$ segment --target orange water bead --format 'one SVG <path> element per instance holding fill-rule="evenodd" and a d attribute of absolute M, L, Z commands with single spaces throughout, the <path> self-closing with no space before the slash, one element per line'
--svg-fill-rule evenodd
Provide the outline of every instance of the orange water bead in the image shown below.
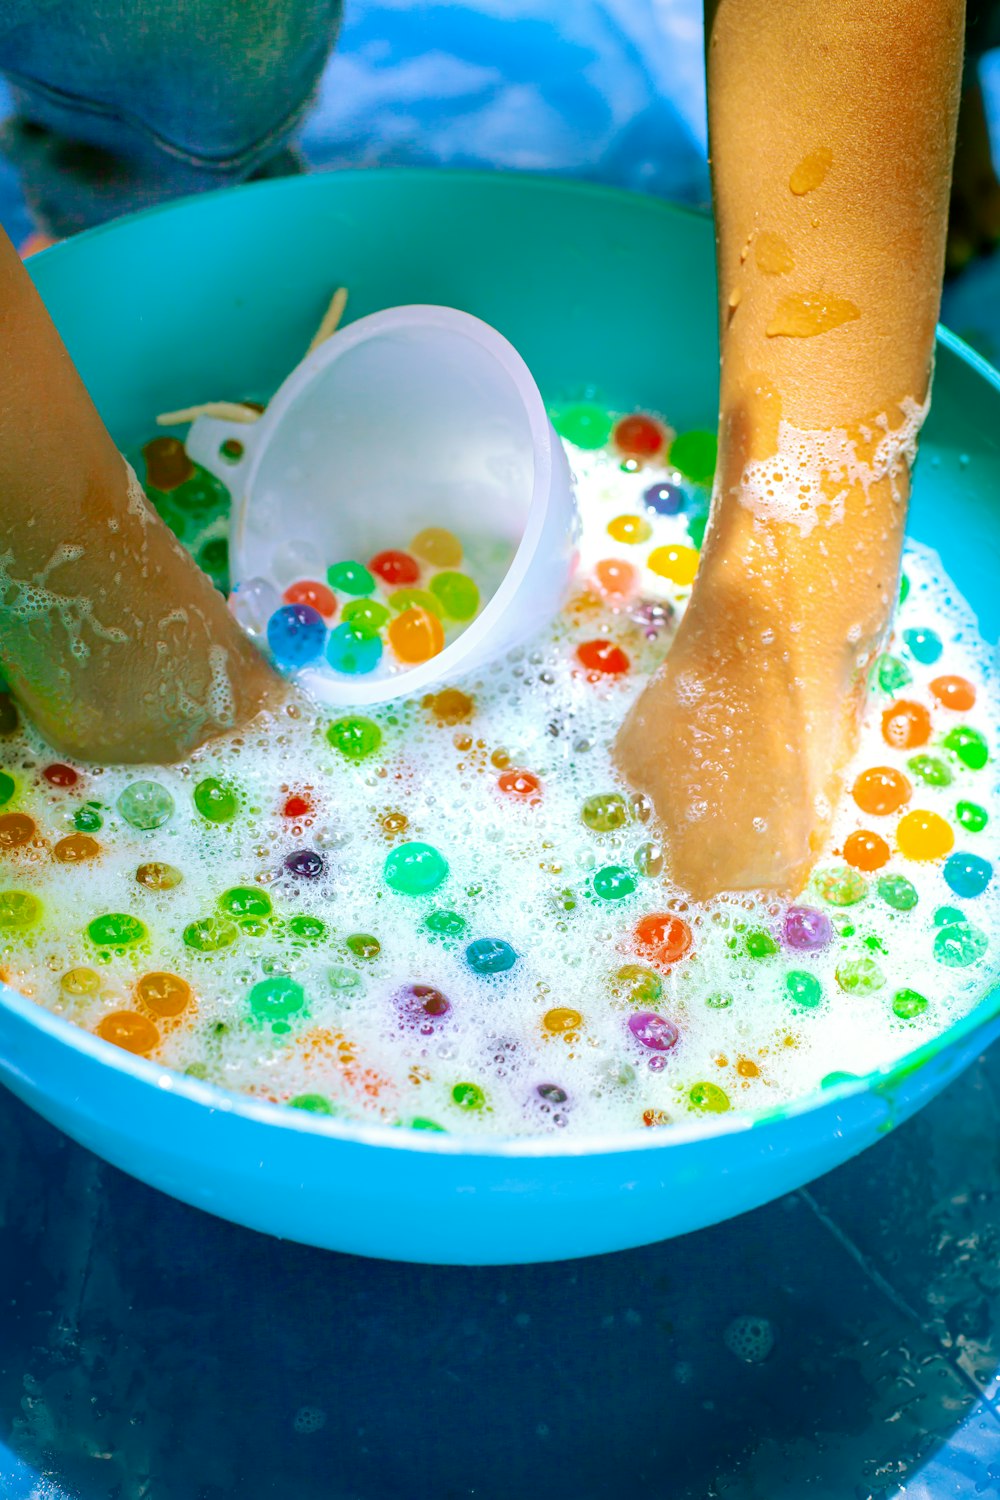
<path fill-rule="evenodd" d="M 630 659 L 624 651 L 609 640 L 599 639 L 582 643 L 577 649 L 576 654 L 581 664 L 589 673 L 601 675 L 616 676 L 626 675 L 630 668 Z"/>
<path fill-rule="evenodd" d="M 315 580 L 301 580 L 289 586 L 284 592 L 283 598 L 286 604 L 305 604 L 315 609 L 323 616 L 328 619 L 335 615 L 337 608 L 337 597 L 326 584 Z"/>
<path fill-rule="evenodd" d="M 913 810 L 901 819 L 896 832 L 897 844 L 901 854 L 912 860 L 925 861 L 937 859 L 949 853 L 954 844 L 954 833 L 947 821 L 935 812 L 924 810 Z"/>
<path fill-rule="evenodd" d="M 523 800 L 537 801 L 541 786 L 540 779 L 530 771 L 512 769 L 503 772 L 498 779 L 498 789 L 505 794 Z"/>
<path fill-rule="evenodd" d="M 38 831 L 33 819 L 23 813 L 9 813 L 0 816 L 0 849 L 9 849 L 20 848 L 30 843 Z"/>
<path fill-rule="evenodd" d="M 137 982 L 135 989 L 136 1000 L 158 1017 L 177 1017 L 186 1010 L 192 999 L 192 992 L 189 984 L 181 977 L 169 972 L 156 971 L 145 974 Z"/>
<path fill-rule="evenodd" d="M 285 800 L 283 808 L 283 816 L 293 819 L 303 818 L 312 811 L 312 805 L 308 798 L 299 793 L 294 793 Z"/>
<path fill-rule="evenodd" d="M 896 812 L 909 801 L 912 794 L 912 785 L 906 776 L 892 767 L 878 766 L 866 770 L 859 775 L 852 790 L 854 799 L 860 809 L 868 815 L 883 816 Z"/>
<path fill-rule="evenodd" d="M 546 1012 L 542 1018 L 542 1026 L 549 1033 L 553 1035 L 563 1035 L 577 1031 L 580 1027 L 582 1022 L 582 1016 L 580 1012 L 570 1007 L 555 1007 Z"/>
<path fill-rule="evenodd" d="M 958 675 L 946 675 L 934 679 L 929 683 L 930 690 L 935 699 L 942 707 L 955 711 L 961 712 L 971 709 L 976 701 L 976 690 L 972 683 Z"/>
<path fill-rule="evenodd" d="M 100 852 L 100 845 L 95 839 L 85 833 L 74 833 L 59 840 L 52 849 L 53 858 L 58 862 L 72 864 L 85 862 L 98 856 Z"/>
<path fill-rule="evenodd" d="M 391 622 L 388 628 L 388 636 L 391 647 L 399 660 L 408 665 L 419 664 L 436 656 L 444 648 L 444 631 L 442 623 L 436 616 L 419 606 L 410 606 Z"/>
<path fill-rule="evenodd" d="M 760 1068 L 752 1059 L 740 1057 L 737 1061 L 736 1066 L 736 1070 L 739 1076 L 748 1079 L 760 1077 Z"/>
<path fill-rule="evenodd" d="M 637 544 L 647 541 L 652 534 L 652 528 L 650 522 L 642 516 L 633 514 L 624 514 L 615 518 L 608 524 L 607 529 L 608 534 L 617 541 L 628 544 Z"/>
<path fill-rule="evenodd" d="M 866 830 L 860 830 L 851 834 L 844 843 L 843 856 L 847 864 L 860 871 L 869 872 L 879 869 L 888 862 L 890 855 L 889 845 L 878 835 Z"/>
<path fill-rule="evenodd" d="M 135 874 L 136 881 L 148 889 L 162 891 L 173 889 L 183 881 L 182 871 L 167 863 L 158 861 L 142 863 L 137 868 Z"/>
<path fill-rule="evenodd" d="M 156 1026 L 144 1014 L 128 1011 L 118 1011 L 103 1018 L 97 1028 L 97 1034 L 104 1040 L 133 1054 L 148 1055 L 160 1044 L 160 1035 Z"/>
<path fill-rule="evenodd" d="M 445 724 L 455 724 L 467 721 L 473 715 L 475 707 L 474 699 L 458 689 L 446 688 L 424 700 L 424 706 L 428 708 L 439 722 Z"/>
<path fill-rule="evenodd" d="M 931 731 L 931 720 L 928 710 L 921 704 L 906 700 L 898 700 L 883 712 L 882 719 L 882 735 L 887 744 L 897 749 L 915 748 L 928 742 Z"/>
<path fill-rule="evenodd" d="M 641 919 L 634 928 L 634 939 L 637 950 L 653 962 L 665 965 L 674 963 L 688 952 L 692 945 L 692 934 L 689 925 L 681 918 L 669 913 L 654 913 Z"/>
<path fill-rule="evenodd" d="M 635 595 L 638 587 L 638 574 L 636 568 L 629 562 L 614 558 L 607 558 L 597 562 L 594 569 L 594 577 L 598 586 L 607 598 L 625 601 Z"/>
<path fill-rule="evenodd" d="M 616 424 L 613 433 L 613 442 L 621 453 L 640 458 L 650 458 L 657 454 L 664 445 L 666 434 L 663 426 L 654 419 L 644 414 L 636 414 L 624 418 Z"/>

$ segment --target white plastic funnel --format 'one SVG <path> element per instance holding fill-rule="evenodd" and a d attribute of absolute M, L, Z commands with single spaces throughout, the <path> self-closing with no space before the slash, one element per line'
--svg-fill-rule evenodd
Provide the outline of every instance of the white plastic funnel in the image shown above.
<path fill-rule="evenodd" d="M 484 600 L 479 616 L 433 659 L 393 675 L 369 678 L 306 668 L 296 680 L 312 697 L 335 706 L 379 703 L 464 674 L 503 653 L 548 621 L 558 609 L 574 560 L 577 524 L 568 463 L 528 368 L 512 346 L 485 322 L 449 308 L 415 305 L 400 307 L 359 319 L 320 344 L 288 377 L 257 422 L 244 426 L 201 416 L 192 426 L 186 444 L 190 456 L 222 480 L 232 492 L 231 567 L 234 586 L 251 578 L 267 578 L 281 590 L 304 572 L 303 558 L 313 557 L 317 568 L 346 558 L 364 562 L 384 548 L 402 548 L 424 526 L 443 526 L 460 536 Z M 231 462 L 222 450 L 226 442 L 242 445 L 240 457 Z"/>

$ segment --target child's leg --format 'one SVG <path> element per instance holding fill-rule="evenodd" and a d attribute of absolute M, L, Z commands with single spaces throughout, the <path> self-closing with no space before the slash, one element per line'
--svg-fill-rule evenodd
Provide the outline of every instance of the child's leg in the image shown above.
<path fill-rule="evenodd" d="M 284 157 L 287 140 L 309 106 L 337 32 L 342 0 L 177 0 L 0 0 L 0 67 L 11 84 L 19 117 L 5 130 L 7 148 L 22 172 L 29 201 L 49 229 L 64 234 L 132 208 L 269 172 Z"/>
<path fill-rule="evenodd" d="M 708 30 L 709 114 L 718 237 L 722 371 L 719 467 L 712 516 L 693 596 L 670 656 L 625 723 L 616 748 L 623 773 L 652 796 L 668 836 L 673 877 L 697 896 L 760 886 L 794 893 L 802 884 L 826 829 L 843 762 L 854 747 L 868 673 L 895 604 L 905 507 L 919 416 L 927 392 L 940 290 L 962 50 L 963 0 L 718 0 Z"/>

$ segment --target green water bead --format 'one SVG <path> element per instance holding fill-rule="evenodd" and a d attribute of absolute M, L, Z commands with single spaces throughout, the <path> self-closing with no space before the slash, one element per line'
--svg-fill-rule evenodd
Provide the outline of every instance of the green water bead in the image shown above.
<path fill-rule="evenodd" d="M 955 815 L 957 820 L 966 831 L 973 832 L 980 832 L 988 824 L 989 816 L 985 808 L 971 801 L 963 800 L 957 803 Z"/>
<path fill-rule="evenodd" d="M 700 550 L 703 544 L 709 518 L 709 514 L 706 510 L 704 513 L 690 515 L 687 520 L 687 526 L 690 543 L 695 548 Z"/>
<path fill-rule="evenodd" d="M 844 963 L 838 966 L 835 971 L 837 983 L 841 990 L 850 995 L 865 995 L 873 993 L 883 988 L 886 982 L 884 973 L 874 959 L 862 957 Z"/>
<path fill-rule="evenodd" d="M 235 792 L 228 786 L 213 776 L 198 782 L 194 789 L 193 798 L 196 809 L 207 821 L 217 825 L 227 824 L 235 818 L 238 808 L 238 801 Z"/>
<path fill-rule="evenodd" d="M 484 1107 L 486 1100 L 485 1092 L 476 1083 L 466 1082 L 460 1082 L 452 1088 L 451 1096 L 454 1102 L 462 1108 L 468 1110 L 479 1110 Z"/>
<path fill-rule="evenodd" d="M 925 754 L 918 754 L 907 760 L 907 767 L 916 779 L 929 786 L 942 787 L 950 785 L 953 779 L 952 771 L 945 762 L 937 757 Z"/>
<path fill-rule="evenodd" d="M 593 888 L 597 896 L 604 900 L 620 900 L 635 892 L 637 882 L 633 874 L 622 866 L 607 866 L 597 871 L 592 880 Z"/>
<path fill-rule="evenodd" d="M 832 1088 L 842 1084 L 856 1082 L 860 1076 L 847 1071 L 833 1071 L 822 1078 L 819 1086 L 823 1089 Z"/>
<path fill-rule="evenodd" d="M 346 965 L 334 965 L 327 970 L 327 980 L 330 987 L 334 992 L 343 993 L 360 988 L 363 982 L 360 973 Z"/>
<path fill-rule="evenodd" d="M 633 863 L 640 874 L 648 878 L 655 878 L 662 873 L 665 861 L 662 845 L 654 841 L 647 841 L 638 846 L 633 855 Z"/>
<path fill-rule="evenodd" d="M 148 936 L 145 924 L 134 916 L 124 913 L 108 913 L 95 919 L 88 924 L 87 932 L 92 942 L 99 946 L 112 947 L 123 947 L 132 945 L 143 940 Z"/>
<path fill-rule="evenodd" d="M 38 921 L 42 913 L 42 906 L 37 897 L 30 893 L 16 890 L 0 891 L 0 929 L 24 929 L 33 925 Z"/>
<path fill-rule="evenodd" d="M 337 1109 L 327 1097 L 317 1093 L 304 1093 L 294 1097 L 287 1102 L 289 1107 L 311 1113 L 327 1116 L 332 1116 L 337 1113 Z"/>
<path fill-rule="evenodd" d="M 663 991 L 662 979 L 652 970 L 644 966 L 635 964 L 625 964 L 617 970 L 612 981 L 612 991 L 626 999 L 630 1004 L 638 1006 L 652 1006 L 661 998 Z"/>
<path fill-rule="evenodd" d="M 879 896 L 888 905 L 897 911 L 909 911 L 918 904 L 918 893 L 911 881 L 899 874 L 879 877 L 876 887 Z"/>
<path fill-rule="evenodd" d="M 879 685 L 882 691 L 890 695 L 895 695 L 912 682 L 912 673 L 904 661 L 891 655 L 883 655 L 877 660 L 876 673 Z"/>
<path fill-rule="evenodd" d="M 715 431 L 695 430 L 680 434 L 674 439 L 669 451 L 668 463 L 685 477 L 696 483 L 706 484 L 711 480 L 715 470 L 717 458 L 717 437 Z"/>
<path fill-rule="evenodd" d="M 369 570 L 359 562 L 352 560 L 342 560 L 330 566 L 327 570 L 327 581 L 332 588 L 340 592 L 357 596 L 364 596 L 373 593 L 375 589 L 375 578 Z"/>
<path fill-rule="evenodd" d="M 95 833 L 103 827 L 103 819 L 101 813 L 95 806 L 85 805 L 77 810 L 73 816 L 74 827 L 78 832 Z"/>
<path fill-rule="evenodd" d="M 350 935 L 344 940 L 349 951 L 359 958 L 370 960 L 375 959 L 381 953 L 381 943 L 374 935 L 366 933 L 355 933 Z"/>
<path fill-rule="evenodd" d="M 956 756 L 959 761 L 969 769 L 978 770 L 984 767 L 989 758 L 987 743 L 981 732 L 971 726 L 961 725 L 953 728 L 945 736 L 943 742 L 944 747 Z"/>
<path fill-rule="evenodd" d="M 613 424 L 612 416 L 606 409 L 596 404 L 588 402 L 575 404 L 553 414 L 552 421 L 558 434 L 567 441 L 582 449 L 595 450 L 604 446 L 609 440 Z"/>
<path fill-rule="evenodd" d="M 9 802 L 13 795 L 15 790 L 15 780 L 7 773 L 0 770 L 0 807 Z"/>
<path fill-rule="evenodd" d="M 910 582 L 907 575 L 903 573 L 900 578 L 899 603 L 902 604 L 906 599 L 910 590 Z"/>
<path fill-rule="evenodd" d="M 217 904 L 220 910 L 230 916 L 238 918 L 247 916 L 266 917 L 272 913 L 273 908 L 271 898 L 263 891 L 256 887 L 233 887 L 224 892 L 218 899 Z"/>
<path fill-rule="evenodd" d="M 175 810 L 174 800 L 170 792 L 158 782 L 151 780 L 140 780 L 127 785 L 117 799 L 116 806 L 121 815 L 132 827 L 144 831 L 150 831 L 159 828 L 169 821 Z"/>
<path fill-rule="evenodd" d="M 384 604 L 372 599 L 355 599 L 345 604 L 341 613 L 342 621 L 351 625 L 354 629 L 367 634 L 376 634 L 387 624 L 391 617 L 391 612 Z"/>
<path fill-rule="evenodd" d="M 934 938 L 933 953 L 936 960 L 947 967 L 967 967 L 983 957 L 988 949 L 988 940 L 985 934 L 971 923 L 963 921 L 949 924 L 939 929 Z"/>
<path fill-rule="evenodd" d="M 466 575 L 456 571 L 441 571 L 430 579 L 429 588 L 446 614 L 452 619 L 460 622 L 470 620 L 475 616 L 479 608 L 480 596 L 479 588 L 473 580 Z"/>
<path fill-rule="evenodd" d="M 446 1128 L 431 1119 L 423 1117 L 414 1117 L 407 1123 L 406 1127 L 412 1130 L 427 1131 L 435 1133 L 447 1133 Z"/>
<path fill-rule="evenodd" d="M 450 871 L 447 861 L 435 847 L 422 842 L 415 841 L 399 845 L 388 854 L 384 863 L 383 874 L 386 884 L 392 889 L 405 895 L 423 895 L 435 890 L 444 880 Z"/>
<path fill-rule="evenodd" d="M 784 983 L 787 994 L 793 1003 L 811 1009 L 817 1007 L 822 997 L 822 987 L 820 982 L 812 973 L 802 970 L 792 970 L 786 974 Z"/>
<path fill-rule="evenodd" d="M 196 921 L 186 926 L 182 934 L 184 944 L 195 951 L 205 953 L 220 951 L 233 945 L 238 940 L 239 930 L 234 923 L 226 918 L 213 915 Z"/>
<path fill-rule="evenodd" d="M 623 796 L 617 793 L 594 794 L 585 800 L 581 809 L 581 818 L 585 825 L 596 832 L 611 832 L 625 825 L 628 820 L 629 813 L 628 806 Z"/>
<path fill-rule="evenodd" d="M 428 914 L 424 920 L 424 926 L 431 932 L 445 936 L 457 936 L 465 932 L 468 925 L 466 919 L 456 912 L 445 909 L 435 909 Z"/>
<path fill-rule="evenodd" d="M 722 1113 L 727 1112 L 731 1106 L 729 1098 L 725 1091 L 717 1085 L 711 1082 L 699 1082 L 690 1089 L 688 1096 L 691 1105 L 696 1109 L 703 1112 Z"/>
<path fill-rule="evenodd" d="M 774 955 L 778 950 L 778 945 L 770 933 L 762 929 L 756 929 L 747 933 L 744 940 L 744 945 L 747 953 L 751 958 L 758 959 L 764 958 Z"/>
<path fill-rule="evenodd" d="M 329 726 L 326 735 L 328 743 L 351 761 L 359 762 L 377 751 L 382 741 L 382 733 L 378 725 L 368 718 L 349 716 L 338 720 Z"/>
<path fill-rule="evenodd" d="M 705 997 L 705 1005 L 711 1009 L 725 1009 L 731 1007 L 733 1003 L 733 999 L 732 995 L 721 993 L 715 993 Z"/>
<path fill-rule="evenodd" d="M 195 471 L 192 477 L 170 491 L 171 500 L 185 511 L 200 513 L 204 521 L 225 514 L 229 507 L 230 493 L 226 486 L 200 466 L 195 465 Z"/>
<path fill-rule="evenodd" d="M 317 917 L 305 913 L 292 917 L 288 924 L 288 929 L 294 938 L 301 942 L 316 943 L 322 941 L 327 935 L 327 925 Z"/>
<path fill-rule="evenodd" d="M 287 1018 L 305 1010 L 305 991 L 299 983 L 286 975 L 275 975 L 261 980 L 250 989 L 248 1000 L 252 1019 L 260 1023 L 268 1024 L 276 1034 L 285 1034 L 291 1029 Z"/>
<path fill-rule="evenodd" d="M 908 988 L 898 989 L 893 998 L 892 1007 L 894 1014 L 902 1020 L 913 1020 L 927 1010 L 928 1003 L 927 998 L 918 992 Z"/>
<path fill-rule="evenodd" d="M 401 613 L 410 608 L 422 608 L 439 619 L 443 619 L 444 607 L 440 599 L 433 593 L 428 590 L 412 587 L 404 587 L 396 590 L 389 596 L 388 603 L 394 612 Z"/>
<path fill-rule="evenodd" d="M 815 879 L 816 888 L 821 897 L 832 905 L 844 907 L 856 904 L 865 897 L 867 890 L 867 883 L 858 872 L 847 866 L 839 866 L 818 873 Z"/>
<path fill-rule="evenodd" d="M 933 915 L 934 925 L 938 927 L 947 925 L 964 920 L 964 912 L 956 907 L 945 905 L 936 909 Z"/>

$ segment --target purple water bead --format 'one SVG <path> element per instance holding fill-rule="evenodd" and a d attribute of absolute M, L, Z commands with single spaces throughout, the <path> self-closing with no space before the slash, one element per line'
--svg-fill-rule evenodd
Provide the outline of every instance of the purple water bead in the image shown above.
<path fill-rule="evenodd" d="M 568 1098 L 567 1092 L 558 1085 L 551 1083 L 544 1083 L 537 1086 L 536 1092 L 540 1099 L 548 1104 L 565 1104 Z"/>
<path fill-rule="evenodd" d="M 325 860 L 316 850 L 302 849 L 293 852 L 286 856 L 284 863 L 285 870 L 292 875 L 299 878 L 312 880 L 317 879 L 322 875 L 325 869 Z"/>
<path fill-rule="evenodd" d="M 653 640 L 670 624 L 674 616 L 674 611 L 669 602 L 660 600 L 642 600 L 636 604 L 630 612 L 631 620 L 642 629 L 648 639 Z"/>
<path fill-rule="evenodd" d="M 679 1035 L 677 1028 L 671 1021 L 652 1012 L 638 1012 L 629 1018 L 628 1026 L 633 1036 L 645 1047 L 657 1052 L 666 1052 L 673 1048 L 678 1041 Z"/>
<path fill-rule="evenodd" d="M 833 935 L 833 929 L 829 918 L 825 912 L 808 906 L 791 906 L 786 912 L 783 930 L 784 945 L 794 950 L 808 952 L 817 951 L 823 948 L 830 942 Z"/>
<path fill-rule="evenodd" d="M 432 986 L 421 984 L 410 984 L 397 991 L 395 1002 L 406 1024 L 416 1028 L 422 1035 L 431 1035 L 451 1010 L 451 1003 L 441 991 Z"/>
<path fill-rule="evenodd" d="M 671 483 L 656 483 L 645 490 L 644 497 L 645 505 L 659 514 L 671 516 L 679 513 L 684 509 L 685 497 L 683 490 Z"/>

